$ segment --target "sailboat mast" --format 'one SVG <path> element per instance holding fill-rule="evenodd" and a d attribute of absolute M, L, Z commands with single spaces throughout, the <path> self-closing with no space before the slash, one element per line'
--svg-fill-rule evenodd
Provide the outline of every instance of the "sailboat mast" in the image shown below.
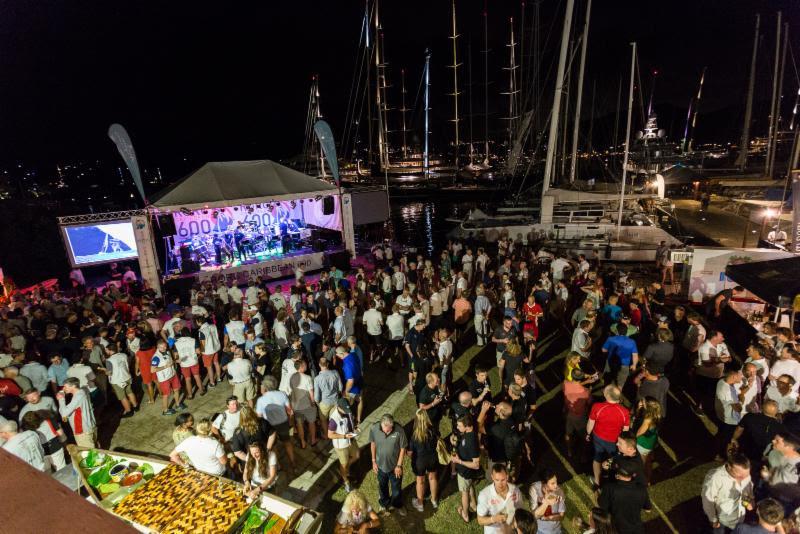
<path fill-rule="evenodd" d="M 379 5 L 378 0 L 375 0 L 375 6 L 374 29 L 375 30 L 374 47 L 374 61 L 376 76 L 376 91 L 375 96 L 378 121 L 378 146 L 380 167 L 384 168 L 388 166 L 386 146 L 386 141 L 384 137 L 384 107 L 382 97 L 382 90 L 383 78 L 380 48 L 381 42 L 380 35 L 382 31 L 379 20 Z"/>
<path fill-rule="evenodd" d="M 509 18 L 510 28 L 510 40 L 508 45 L 509 49 L 509 66 L 505 69 L 509 71 L 509 88 L 508 92 L 509 100 L 508 131 L 508 151 L 510 155 L 512 149 L 515 130 L 515 121 L 517 117 L 516 100 L 517 89 L 516 74 L 517 68 L 515 51 L 516 45 L 515 38 L 513 17 Z"/>
<path fill-rule="evenodd" d="M 788 47 L 788 23 L 784 23 L 783 30 L 783 35 L 784 39 L 781 63 L 780 73 L 778 81 L 778 90 L 775 108 L 775 116 L 773 137 L 772 144 L 773 148 L 769 165 L 770 172 L 768 176 L 772 177 L 774 173 L 777 150 L 777 146 L 780 128 L 781 103 L 783 98 L 783 84 L 786 59 L 786 55 Z"/>
<path fill-rule="evenodd" d="M 780 49 L 781 21 L 782 13 L 779 11 L 777 15 L 776 44 L 774 69 L 773 78 L 773 89 L 770 110 L 768 138 L 767 151 L 765 163 L 765 177 L 771 177 L 772 173 L 770 166 L 770 162 L 772 158 L 772 152 L 774 149 L 772 142 L 776 119 L 776 104 L 778 89 L 778 81 L 780 58 Z"/>
<path fill-rule="evenodd" d="M 454 164 L 458 168 L 459 160 L 459 149 L 460 145 L 459 130 L 459 115 L 458 102 L 459 98 L 458 81 L 458 70 L 459 64 L 457 58 L 457 42 L 458 36 L 456 22 L 456 7 L 455 0 L 452 0 L 451 4 L 452 8 L 452 33 L 450 37 L 452 41 L 452 46 L 453 64 L 449 66 L 453 69 L 453 91 L 452 95 L 454 100 L 454 140 L 455 144 L 454 149 Z"/>
<path fill-rule="evenodd" d="M 558 132 L 562 93 L 564 84 L 564 74 L 566 63 L 569 41 L 574 0 L 567 0 L 559 61 L 556 79 L 553 104 L 549 134 L 542 191 L 543 195 L 547 192 L 553 172 L 553 166 Z"/>
<path fill-rule="evenodd" d="M 315 75 L 314 78 L 314 87 L 313 87 L 315 103 L 314 122 L 315 123 L 322 118 L 320 97 L 319 84 L 319 75 Z M 315 146 L 317 150 L 319 159 L 319 168 L 322 179 L 327 177 L 325 169 L 325 155 L 320 142 L 316 135 L 314 135 L 315 139 Z M 313 124 L 312 129 L 313 131 Z"/>
<path fill-rule="evenodd" d="M 425 81 L 424 104 L 424 141 L 423 164 L 424 173 L 427 177 L 429 166 L 429 112 L 430 108 L 429 104 L 430 84 L 430 60 L 431 54 L 430 49 L 426 49 L 425 54 L 425 58 L 424 77 Z"/>
<path fill-rule="evenodd" d="M 401 108 L 402 140 L 402 150 L 403 158 L 407 159 L 407 131 L 406 114 L 408 110 L 406 106 L 406 93 L 407 93 L 405 85 L 405 69 L 401 69 Z"/>
<path fill-rule="evenodd" d="M 691 153 L 692 149 L 693 139 L 696 127 L 696 123 L 699 109 L 699 105 L 701 100 L 702 94 L 702 90 L 704 83 L 704 79 L 706 71 L 706 67 L 704 67 L 702 73 L 700 81 L 697 95 L 695 101 L 691 129 L 691 134 L 689 138 L 687 147 L 687 151 Z"/>
<path fill-rule="evenodd" d="M 750 127 L 752 119 L 753 96 L 754 92 L 756 71 L 758 43 L 759 38 L 760 14 L 756 14 L 756 18 L 753 47 L 748 85 L 748 90 L 745 111 L 744 121 L 739 151 L 736 162 L 736 166 L 742 170 L 746 167 L 750 138 Z"/>
<path fill-rule="evenodd" d="M 631 66 L 631 77 L 629 91 L 625 145 L 623 161 L 623 168 L 617 225 L 617 238 L 618 240 L 621 230 L 625 191 L 628 163 L 630 144 L 632 113 L 634 98 L 636 57 L 637 44 L 633 41 L 632 45 Z"/>
<path fill-rule="evenodd" d="M 789 127 L 789 131 L 794 131 L 795 123 L 798 110 L 798 106 L 800 105 L 800 88 L 798 88 L 796 99 L 792 112 L 792 116 Z"/>
<path fill-rule="evenodd" d="M 488 93 L 488 56 L 489 52 L 488 43 L 488 7 L 487 0 L 485 0 L 483 15 L 484 17 L 484 134 L 485 138 L 484 157 L 484 164 L 488 164 L 489 158 L 488 119 L 489 111 L 488 104 L 489 100 Z"/>
<path fill-rule="evenodd" d="M 570 182 L 574 182 L 576 177 L 577 165 L 578 134 L 579 130 L 581 111 L 582 96 L 584 76 L 589 30 L 592 0 L 587 0 L 585 20 L 581 52 L 578 83 L 577 87 L 576 104 L 574 119 L 570 173 Z"/>
<path fill-rule="evenodd" d="M 473 89 L 472 66 L 472 57 L 471 40 L 468 40 L 468 47 L 467 65 L 468 79 L 467 83 L 468 87 L 468 103 L 469 125 L 470 162 L 473 163 L 472 158 L 472 153 L 473 149 L 472 144 L 474 140 L 473 117 Z"/>

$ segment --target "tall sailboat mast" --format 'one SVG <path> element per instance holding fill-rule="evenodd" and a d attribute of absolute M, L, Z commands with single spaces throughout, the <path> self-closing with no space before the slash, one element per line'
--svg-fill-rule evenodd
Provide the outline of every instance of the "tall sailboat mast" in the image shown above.
<path fill-rule="evenodd" d="M 704 67 L 702 73 L 695 102 L 691 127 L 691 134 L 689 137 L 686 150 L 691 153 L 692 149 L 693 139 L 696 127 L 696 123 L 699 109 L 699 105 L 701 100 L 705 74 L 706 72 L 706 67 Z"/>
<path fill-rule="evenodd" d="M 429 104 L 430 88 L 430 60 L 431 54 L 430 49 L 426 49 L 425 54 L 424 79 L 425 90 L 424 93 L 424 141 L 423 164 L 423 169 L 426 176 L 428 175 L 429 169 L 429 112 L 430 108 Z"/>
<path fill-rule="evenodd" d="M 488 165 L 489 161 L 489 138 L 488 121 L 489 109 L 488 104 L 489 100 L 488 93 L 488 56 L 489 52 L 488 41 L 488 0 L 485 0 L 483 15 L 484 17 L 484 134 L 485 138 L 484 143 L 484 165 Z"/>
<path fill-rule="evenodd" d="M 781 103 L 783 99 L 783 84 L 787 50 L 789 46 L 788 37 L 788 23 L 784 23 L 783 28 L 783 45 L 780 72 L 778 80 L 778 88 L 777 97 L 775 105 L 775 116 L 772 143 L 772 148 L 771 159 L 769 162 L 769 175 L 771 178 L 774 174 L 777 151 L 777 146 L 780 128 L 781 116 Z"/>
<path fill-rule="evenodd" d="M 566 9 L 562 34 L 561 48 L 555 86 L 553 108 L 552 108 L 544 176 L 543 180 L 542 191 L 543 195 L 547 192 L 553 172 L 553 166 L 558 132 L 562 93 L 564 88 L 564 73 L 569 45 L 572 16 L 574 5 L 574 0 L 567 0 Z"/>
<path fill-rule="evenodd" d="M 577 87 L 576 104 L 572 142 L 572 147 L 570 173 L 570 182 L 574 182 L 576 177 L 578 140 L 581 111 L 581 109 L 584 75 L 588 42 L 592 0 L 587 0 L 585 20 L 582 43 L 578 82 Z"/>
<path fill-rule="evenodd" d="M 756 14 L 756 18 L 753 47 L 748 85 L 748 89 L 743 127 L 738 156 L 735 163 L 742 171 L 746 167 L 750 138 L 750 129 L 752 118 L 753 97 L 755 84 L 758 44 L 759 38 L 760 14 Z"/>
<path fill-rule="evenodd" d="M 450 37 L 452 41 L 452 48 L 453 64 L 449 66 L 453 69 L 453 91 L 452 95 L 454 100 L 454 117 L 452 120 L 454 123 L 454 163 L 457 168 L 459 164 L 459 149 L 460 145 L 459 130 L 459 111 L 458 104 L 459 100 L 458 79 L 458 69 L 459 65 L 457 57 L 457 42 L 458 36 L 456 22 L 456 7 L 455 0 L 452 0 L 451 4 L 452 8 L 452 33 Z"/>
<path fill-rule="evenodd" d="M 402 138 L 402 150 L 403 158 L 407 159 L 407 131 L 406 114 L 408 110 L 406 106 L 406 95 L 407 91 L 405 85 L 405 69 L 401 69 L 401 108 L 400 110 L 401 114 Z"/>
<path fill-rule="evenodd" d="M 384 106 L 382 96 L 382 85 L 384 84 L 383 67 L 381 59 L 381 40 L 380 38 L 381 28 L 379 20 L 379 5 L 378 0 L 376 0 L 374 10 L 374 61 L 376 76 L 376 89 L 375 98 L 378 123 L 378 147 L 380 168 L 388 167 L 388 153 L 386 143 L 384 125 Z"/>
<path fill-rule="evenodd" d="M 516 129 L 516 119 L 518 118 L 516 97 L 519 92 L 517 87 L 516 74 L 517 68 L 515 50 L 516 46 L 514 30 L 514 24 L 513 17 L 509 18 L 510 26 L 510 40 L 508 45 L 509 49 L 509 67 L 504 67 L 504 69 L 509 71 L 509 88 L 508 92 L 500 94 L 507 94 L 509 98 L 508 125 L 507 129 L 508 137 L 508 151 L 510 155 L 512 149 L 514 136 Z"/>
<path fill-rule="evenodd" d="M 631 122 L 634 99 L 636 56 L 637 45 L 634 41 L 631 45 L 632 47 L 630 80 L 627 119 L 624 156 L 623 159 L 623 168 L 621 184 L 617 228 L 617 238 L 618 240 L 621 230 L 625 191 L 629 154 L 630 150 Z"/>
<path fill-rule="evenodd" d="M 779 10 L 777 17 L 776 44 L 773 80 L 773 89 L 770 109 L 768 139 L 767 150 L 765 164 L 765 177 L 771 177 L 772 173 L 770 166 L 770 162 L 772 159 L 772 152 L 775 148 L 772 143 L 774 130 L 776 127 L 776 103 L 778 91 L 778 80 L 780 60 L 780 52 L 781 20 L 782 14 Z"/>

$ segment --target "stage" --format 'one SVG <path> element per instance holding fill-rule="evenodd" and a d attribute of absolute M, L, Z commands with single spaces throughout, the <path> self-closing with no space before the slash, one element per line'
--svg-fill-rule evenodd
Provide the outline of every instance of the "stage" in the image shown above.
<path fill-rule="evenodd" d="M 324 265 L 324 256 L 329 253 L 341 252 L 341 249 L 322 252 L 315 252 L 308 249 L 269 257 L 262 259 L 249 260 L 243 263 L 237 261 L 231 264 L 202 269 L 195 273 L 180 275 L 182 277 L 192 277 L 200 282 L 214 279 L 241 285 L 260 276 L 263 279 L 274 279 L 292 276 L 299 266 L 306 272 L 322 269 Z"/>

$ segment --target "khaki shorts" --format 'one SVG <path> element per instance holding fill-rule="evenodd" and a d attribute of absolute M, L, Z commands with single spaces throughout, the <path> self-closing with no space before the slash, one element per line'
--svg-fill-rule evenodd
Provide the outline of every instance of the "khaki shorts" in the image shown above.
<path fill-rule="evenodd" d="M 322 416 L 326 418 L 329 418 L 329 416 L 332 411 L 336 406 L 335 404 L 327 404 L 321 403 L 317 406 L 319 407 L 319 411 Z"/>
<path fill-rule="evenodd" d="M 464 478 L 461 474 L 457 474 L 458 491 L 463 492 L 470 491 L 470 488 L 475 488 L 477 480 Z"/>
<path fill-rule="evenodd" d="M 359 450 L 356 444 L 352 440 L 348 448 L 334 448 L 337 455 L 339 461 L 342 466 L 346 466 L 351 463 L 357 460 L 359 456 Z"/>
<path fill-rule="evenodd" d="M 255 399 L 256 394 L 254 385 L 252 380 L 246 380 L 248 381 L 233 384 L 233 395 L 237 397 L 240 402 L 249 401 Z"/>
<path fill-rule="evenodd" d="M 74 435 L 75 440 L 77 445 L 81 447 L 91 448 L 95 448 L 97 443 L 97 432 L 96 428 L 90 432 L 83 433 Z"/>
<path fill-rule="evenodd" d="M 132 395 L 133 393 L 131 387 L 131 381 L 128 381 L 122 385 L 112 384 L 112 388 L 117 399 L 121 401 L 126 400 L 128 395 Z"/>

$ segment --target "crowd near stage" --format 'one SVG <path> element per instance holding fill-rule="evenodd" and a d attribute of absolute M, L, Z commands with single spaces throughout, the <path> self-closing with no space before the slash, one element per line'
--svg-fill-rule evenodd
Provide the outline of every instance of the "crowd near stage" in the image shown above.
<path fill-rule="evenodd" d="M 360 195 L 343 191 L 336 186 L 268 160 L 208 163 L 160 193 L 141 210 L 60 218 L 62 233 L 70 261 L 75 268 L 111 262 L 122 257 L 138 258 L 142 279 L 160 292 L 163 285 L 173 283 L 185 284 L 214 279 L 243 285 L 256 277 L 272 279 L 290 276 L 300 269 L 306 272 L 318 270 L 330 263 L 340 265 L 348 254 L 355 254 L 353 199 L 360 203 L 358 220 L 361 224 L 383 220 L 389 214 L 385 191 L 370 191 Z"/>

